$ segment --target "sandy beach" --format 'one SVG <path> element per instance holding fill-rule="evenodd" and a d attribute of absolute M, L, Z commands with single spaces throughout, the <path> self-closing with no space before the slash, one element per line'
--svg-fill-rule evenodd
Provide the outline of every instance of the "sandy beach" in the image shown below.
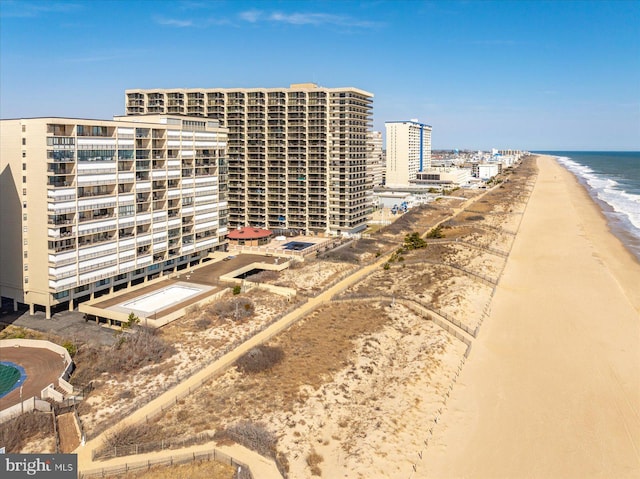
<path fill-rule="evenodd" d="M 473 349 L 414 477 L 443 478 L 606 478 L 640 477 L 640 265 L 609 230 L 601 212 L 572 174 L 557 164 L 553 157 L 539 157 L 539 175 L 510 257 L 492 302 L 491 312 L 474 344 Z"/>

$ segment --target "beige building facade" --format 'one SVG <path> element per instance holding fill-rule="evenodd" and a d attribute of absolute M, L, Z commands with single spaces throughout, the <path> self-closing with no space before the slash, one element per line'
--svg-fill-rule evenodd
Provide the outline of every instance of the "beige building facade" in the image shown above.
<path fill-rule="evenodd" d="M 372 179 L 372 183 L 373 187 L 378 187 L 384 185 L 384 170 L 385 168 L 383 152 L 383 141 L 382 132 L 376 131 L 372 131 L 370 134 L 370 142 L 369 146 L 370 150 L 369 161 L 369 173 Z"/>
<path fill-rule="evenodd" d="M 433 186 L 459 187 L 470 183 L 472 177 L 470 168 L 446 167 L 432 167 L 417 173 L 415 180 L 410 180 L 413 185 Z"/>
<path fill-rule="evenodd" d="M 398 121 L 385 122 L 386 136 L 386 187 L 404 187 L 409 185 L 411 181 L 416 180 L 416 174 L 431 166 L 431 135 L 432 127 L 414 120 Z"/>
<path fill-rule="evenodd" d="M 328 235 L 352 233 L 364 229 L 372 211 L 371 199 L 372 179 L 368 174 L 369 134 L 372 124 L 372 94 L 356 88 L 324 88 L 309 82 L 284 88 L 260 88 L 240 89 L 218 88 L 196 89 L 161 89 L 127 90 L 125 106 L 127 115 L 172 114 L 192 115 L 216 120 L 229 130 L 229 221 L 232 228 L 251 226 L 271 229 L 278 233 L 290 231 Z"/>
<path fill-rule="evenodd" d="M 44 308 L 47 317 L 58 307 L 73 308 L 78 302 L 196 264 L 213 251 L 225 248 L 228 217 L 227 190 L 227 131 L 215 121 L 198 118 L 164 115 L 116 117 L 113 121 L 65 118 L 44 118 L 0 120 L 0 223 L 3 229 L 0 240 L 0 296 L 29 306 L 31 311 Z"/>

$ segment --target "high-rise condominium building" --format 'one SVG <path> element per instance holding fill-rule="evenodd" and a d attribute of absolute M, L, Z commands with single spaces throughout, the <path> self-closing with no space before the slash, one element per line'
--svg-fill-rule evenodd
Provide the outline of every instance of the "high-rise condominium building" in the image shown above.
<path fill-rule="evenodd" d="M 370 141 L 369 146 L 370 150 L 369 159 L 369 174 L 371 175 L 373 187 L 382 186 L 384 183 L 384 168 L 383 145 L 382 132 L 376 131 L 372 131 L 370 134 Z"/>
<path fill-rule="evenodd" d="M 356 88 L 324 88 L 311 83 L 293 84 L 290 88 L 126 90 L 126 113 L 135 115 L 160 113 L 194 115 L 214 119 L 229 129 L 229 220 L 232 228 L 248 225 L 277 230 L 295 230 L 307 233 L 336 234 L 355 232 L 364 228 L 372 209 L 370 198 L 372 183 L 367 171 L 367 136 L 372 120 L 372 94 Z"/>
<path fill-rule="evenodd" d="M 414 120 L 408 121 L 397 121 L 385 122 L 386 132 L 386 186 L 408 186 L 410 181 L 416 179 L 416 173 L 431 167 L 431 135 L 432 127 Z"/>
<path fill-rule="evenodd" d="M 197 263 L 210 252 L 224 247 L 227 232 L 226 131 L 213 120 L 176 116 L 146 116 L 142 117 L 116 117 L 113 121 L 61 118 L 0 120 L 0 223 L 4 231 L 0 236 L 0 296 L 30 305 L 30 310 L 45 308 L 47 318 L 55 305 L 74 307 L 74 302 L 118 289 Z"/>

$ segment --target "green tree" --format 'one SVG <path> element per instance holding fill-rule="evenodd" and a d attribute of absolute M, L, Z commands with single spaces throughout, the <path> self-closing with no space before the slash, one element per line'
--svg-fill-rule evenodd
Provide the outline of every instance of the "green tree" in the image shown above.
<path fill-rule="evenodd" d="M 427 238 L 432 239 L 434 239 L 443 238 L 444 236 L 442 232 L 442 228 L 440 225 L 430 230 L 427 235 Z"/>
<path fill-rule="evenodd" d="M 129 316 L 128 317 L 127 322 L 123 322 L 121 326 L 123 330 L 132 328 L 140 323 L 140 318 L 136 316 L 133 312 L 130 312 Z"/>
<path fill-rule="evenodd" d="M 426 247 L 427 243 L 422 238 L 418 232 L 414 232 L 406 235 L 404 241 L 404 245 L 405 249 L 409 250 L 420 249 Z"/>

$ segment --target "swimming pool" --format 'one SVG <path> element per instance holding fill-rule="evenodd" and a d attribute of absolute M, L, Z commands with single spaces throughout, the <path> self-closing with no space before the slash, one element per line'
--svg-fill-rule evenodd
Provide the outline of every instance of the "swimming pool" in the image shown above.
<path fill-rule="evenodd" d="M 283 245 L 284 250 L 291 250 L 300 251 L 310 247 L 314 245 L 314 243 L 292 241 L 294 242 L 289 242 Z"/>
<path fill-rule="evenodd" d="M 164 288 L 150 294 L 122 304 L 122 307 L 131 309 L 145 313 L 149 313 L 162 310 L 169 306 L 180 302 L 189 297 L 202 293 L 204 289 L 176 285 Z"/>
<path fill-rule="evenodd" d="M 0 361 L 0 398 L 1 398 L 24 383 L 26 376 L 24 369 L 20 366 L 14 363 L 6 361 Z"/>

